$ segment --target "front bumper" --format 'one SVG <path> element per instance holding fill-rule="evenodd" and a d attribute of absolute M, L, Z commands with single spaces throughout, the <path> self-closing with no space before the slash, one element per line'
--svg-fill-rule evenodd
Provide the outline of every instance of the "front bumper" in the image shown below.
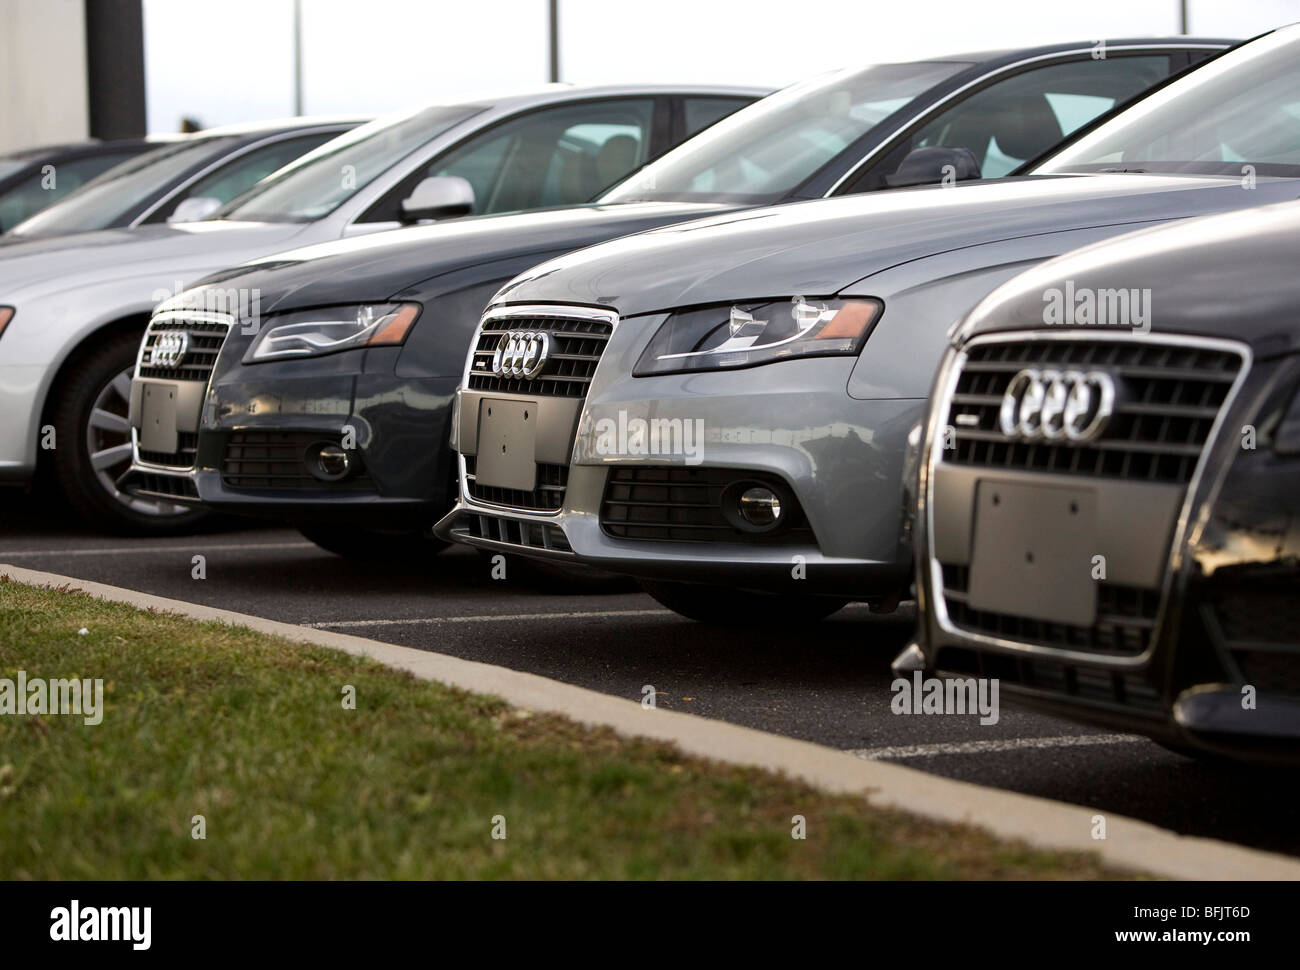
<path fill-rule="evenodd" d="M 161 495 L 183 504 L 199 505 L 222 512 L 306 523 L 319 522 L 363 528 L 422 530 L 451 504 L 454 465 L 447 444 L 447 426 L 457 378 L 402 378 L 371 363 L 365 372 L 339 354 L 309 375 L 295 375 L 288 367 L 233 367 L 216 377 L 204 395 L 192 466 L 179 467 L 142 456 L 137 431 L 135 459 L 122 484 L 137 494 Z M 314 478 L 309 453 L 323 443 L 344 447 L 349 455 L 350 472 L 339 481 Z"/>
<path fill-rule="evenodd" d="M 998 678 L 1002 690 L 1026 707 L 1095 725 L 1143 734 L 1176 749 L 1205 752 L 1247 760 L 1300 762 L 1300 508 L 1300 461 L 1275 454 L 1266 437 L 1254 448 L 1242 448 L 1241 428 L 1268 426 L 1267 415 L 1284 410 L 1300 376 L 1300 360 L 1251 361 L 1248 353 L 1191 478 L 1174 503 L 1139 503 L 1130 483 L 1106 478 L 1086 479 L 1104 513 L 1087 549 L 1078 550 L 1085 564 L 1099 548 L 1124 580 L 1153 588 L 1148 610 L 1132 604 L 1125 621 L 1145 632 L 1126 649 L 1098 651 L 1092 646 L 1062 644 L 1063 626 L 1006 617 L 994 631 L 986 617 L 964 613 L 953 599 L 952 549 L 977 541 L 975 488 L 952 501 L 952 473 L 970 472 L 942 459 L 945 424 L 963 357 L 950 351 L 940 370 L 923 440 L 915 523 L 916 579 L 920 617 L 916 641 L 894 662 L 898 672 L 920 669 L 935 675 Z M 1043 472 L 1017 474 L 998 471 L 995 481 L 1024 481 L 1053 488 L 1079 485 L 1080 478 Z"/>
<path fill-rule="evenodd" d="M 460 391 L 460 489 L 458 505 L 434 527 L 438 537 L 483 548 L 540 558 L 565 559 L 639 577 L 728 585 L 767 592 L 810 593 L 861 599 L 890 599 L 905 590 L 910 580 L 910 550 L 901 540 L 900 485 L 908 431 L 919 420 L 924 400 L 854 400 L 845 390 L 856 358 L 797 360 L 740 371 L 633 378 L 631 362 L 642 346 L 624 322 L 612 337 L 585 403 L 552 400 L 502 391 Z M 750 478 L 776 483 L 797 504 L 804 527 L 757 540 L 741 533 L 704 540 L 635 537 L 619 533 L 608 510 L 614 479 L 670 469 L 703 479 Z M 494 400 L 531 406 L 543 421 L 531 446 L 538 466 L 559 467 L 567 477 L 558 509 L 526 508 L 506 491 L 479 487 L 473 472 L 487 443 L 480 441 L 481 410 Z M 680 449 L 660 446 L 658 454 L 623 447 L 639 420 L 682 431 Z"/>

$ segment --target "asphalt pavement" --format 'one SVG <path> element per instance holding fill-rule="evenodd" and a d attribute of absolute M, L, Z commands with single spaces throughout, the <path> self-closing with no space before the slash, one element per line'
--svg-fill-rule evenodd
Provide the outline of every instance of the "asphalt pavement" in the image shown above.
<path fill-rule="evenodd" d="M 731 631 L 705 627 L 677 617 L 635 589 L 580 595 L 545 588 L 508 566 L 506 579 L 492 579 L 492 565 L 469 548 L 451 548 L 421 566 L 354 564 L 317 548 L 293 530 L 240 521 L 222 523 L 200 535 L 152 540 L 103 535 L 76 522 L 58 506 L 9 489 L 0 491 L 0 561 L 292 623 L 307 624 L 534 673 L 638 701 L 651 689 L 659 706 L 724 720 L 914 767 L 944 776 L 1129 815 L 1175 831 L 1300 855 L 1300 839 L 1287 770 L 1200 762 L 1168 752 L 1145 739 L 1088 728 L 1016 708 L 1004 698 L 997 725 L 980 725 L 978 716 L 896 715 L 891 710 L 889 663 L 907 639 L 915 615 L 909 603 L 894 615 L 876 616 L 864 607 L 851 607 L 822 623 L 791 631 Z M 194 579 L 195 555 L 203 555 L 205 578 Z"/>

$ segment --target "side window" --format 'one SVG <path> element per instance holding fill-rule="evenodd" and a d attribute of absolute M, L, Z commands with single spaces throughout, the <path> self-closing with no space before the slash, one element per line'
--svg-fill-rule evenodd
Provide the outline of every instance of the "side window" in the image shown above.
<path fill-rule="evenodd" d="M 0 197 L 0 231 L 10 228 L 56 202 L 106 170 L 136 155 L 129 151 L 77 159 L 56 164 L 50 173 L 37 171 Z"/>
<path fill-rule="evenodd" d="M 213 198 L 224 204 L 247 190 L 263 178 L 334 137 L 336 133 L 316 133 L 311 135 L 277 141 L 242 154 L 199 179 L 148 217 L 146 223 L 164 222 L 186 198 Z"/>
<path fill-rule="evenodd" d="M 545 108 L 508 120 L 453 148 L 408 177 L 363 217 L 367 222 L 399 219 L 401 202 L 424 177 L 457 176 L 469 181 L 475 193 L 475 215 L 584 203 L 646 161 L 653 124 L 654 100 L 647 98 L 588 102 Z"/>
<path fill-rule="evenodd" d="M 886 176 L 895 171 L 908 152 L 923 147 L 965 147 L 974 154 L 984 178 L 999 178 L 1042 153 L 1091 120 L 1167 77 L 1176 67 L 1169 55 L 1111 56 L 1103 58 L 1082 58 L 1021 72 L 983 88 L 935 116 L 887 155 L 853 191 L 884 187 Z"/>
<path fill-rule="evenodd" d="M 683 101 L 684 105 L 684 137 L 688 138 L 752 102 L 748 99 L 725 97 L 684 97 Z"/>

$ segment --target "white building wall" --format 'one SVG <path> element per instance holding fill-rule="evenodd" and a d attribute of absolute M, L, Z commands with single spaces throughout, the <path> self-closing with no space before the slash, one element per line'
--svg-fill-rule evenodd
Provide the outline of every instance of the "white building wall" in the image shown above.
<path fill-rule="evenodd" d="M 89 124 L 84 8 L 83 0 L 0 0 L 0 152 L 50 143 L 82 140 L 88 137 Z"/>

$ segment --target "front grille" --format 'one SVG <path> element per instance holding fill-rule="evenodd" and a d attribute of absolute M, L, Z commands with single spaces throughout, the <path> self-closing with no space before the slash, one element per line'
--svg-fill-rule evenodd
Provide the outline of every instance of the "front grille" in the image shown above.
<path fill-rule="evenodd" d="M 364 489 L 372 486 L 362 467 L 348 478 L 338 481 L 323 481 L 310 474 L 304 457 L 308 446 L 325 442 L 339 444 L 338 435 L 314 432 L 246 432 L 231 432 L 226 439 L 221 472 L 223 481 L 228 487 L 251 489 Z"/>
<path fill-rule="evenodd" d="M 1191 480 L 1218 417 L 1244 364 L 1242 354 L 1191 340 L 1134 340 L 1072 335 L 1067 340 L 1026 337 L 975 342 L 968 347 L 950 399 L 942 403 L 955 447 L 944 449 L 939 461 L 1000 471 L 1006 470 L 1185 486 Z M 1152 645 L 1163 600 L 1160 591 L 1105 582 L 1097 583 L 1097 616 L 1092 626 L 1082 627 L 975 609 L 967 601 L 969 576 L 967 568 L 941 563 L 942 585 L 939 598 L 953 624 L 966 631 L 1021 643 L 1113 658 L 1142 656 Z M 1015 374 L 1026 368 L 1101 371 L 1111 376 L 1116 389 L 1113 413 L 1095 440 L 1027 443 L 1004 435 L 998 421 L 1002 398 Z"/>
<path fill-rule="evenodd" d="M 218 355 L 229 330 L 230 323 L 167 314 L 158 316 L 151 320 L 145 335 L 138 371 L 138 376 L 174 380 L 207 382 L 215 366 Z M 183 331 L 189 334 L 189 348 L 178 367 L 163 367 L 150 364 L 152 349 L 161 333 Z"/>
<path fill-rule="evenodd" d="M 962 465 L 1152 482 L 1185 484 L 1189 482 L 1218 414 L 1243 363 L 1235 352 L 1186 344 L 1089 338 L 1064 340 L 1019 340 L 973 344 L 969 350 L 948 408 L 947 420 L 956 448 L 945 450 L 942 460 Z M 999 428 L 998 417 L 1003 394 L 1018 370 L 1047 367 L 1107 371 L 1115 380 L 1117 391 L 1114 413 L 1098 438 L 1090 442 L 1029 443 L 1008 438 Z"/>
<path fill-rule="evenodd" d="M 969 567 L 941 563 L 945 602 L 950 619 L 965 630 L 1037 645 L 1112 656 L 1137 656 L 1150 646 L 1160 602 L 1160 593 L 1131 586 L 1104 582 L 1097 583 L 1097 611 L 1095 623 L 1089 627 L 1076 626 L 975 609 L 966 602 L 969 582 Z"/>
<path fill-rule="evenodd" d="M 943 674 L 973 676 L 998 680 L 1002 684 L 1041 693 L 1060 695 L 1083 702 L 1123 709 L 1135 715 L 1161 717 L 1165 711 L 1159 691 L 1140 674 L 1105 671 L 1083 665 L 1026 656 L 1016 657 L 974 649 L 948 647 L 941 651 L 938 663 Z"/>
<path fill-rule="evenodd" d="M 130 494 L 156 498 L 181 498 L 198 499 L 197 488 L 189 477 L 161 474 L 146 471 L 132 470 L 123 477 L 121 487 Z"/>
<path fill-rule="evenodd" d="M 466 468 L 466 485 L 471 497 L 478 501 L 514 508 L 551 512 L 558 511 L 562 506 L 568 479 L 569 469 L 567 465 L 540 463 L 536 465 L 537 483 L 534 489 L 530 491 L 478 484 L 476 476 L 476 456 L 466 455 L 464 459 Z"/>
<path fill-rule="evenodd" d="M 490 317 L 483 322 L 475 347 L 467 383 L 468 389 L 578 399 L 584 397 L 614 327 L 608 320 L 546 315 Z M 491 373 L 493 354 L 511 332 L 544 331 L 550 335 L 551 344 L 547 362 L 540 373 L 531 379 L 497 376 Z"/>
<path fill-rule="evenodd" d="M 452 532 L 466 537 L 490 540 L 526 548 L 543 549 L 561 552 L 571 552 L 571 548 L 564 533 L 559 527 L 541 522 L 526 522 L 513 519 L 479 513 L 468 512 L 461 515 L 452 527 Z"/>
<path fill-rule="evenodd" d="M 177 432 L 178 448 L 176 452 L 164 452 L 138 449 L 139 460 L 149 464 L 163 466 L 183 468 L 192 468 L 195 463 L 199 435 L 195 432 Z"/>
<path fill-rule="evenodd" d="M 801 510 L 791 499 L 783 513 L 789 524 L 777 533 L 753 533 L 736 529 L 722 513 L 722 496 L 728 487 L 745 480 L 773 484 L 769 476 L 739 469 L 647 466 L 613 468 L 608 476 L 601 507 L 600 520 L 603 531 L 614 538 L 674 541 L 736 541 L 770 543 L 812 543 L 813 535 Z M 777 485 L 784 494 L 789 491 Z"/>

